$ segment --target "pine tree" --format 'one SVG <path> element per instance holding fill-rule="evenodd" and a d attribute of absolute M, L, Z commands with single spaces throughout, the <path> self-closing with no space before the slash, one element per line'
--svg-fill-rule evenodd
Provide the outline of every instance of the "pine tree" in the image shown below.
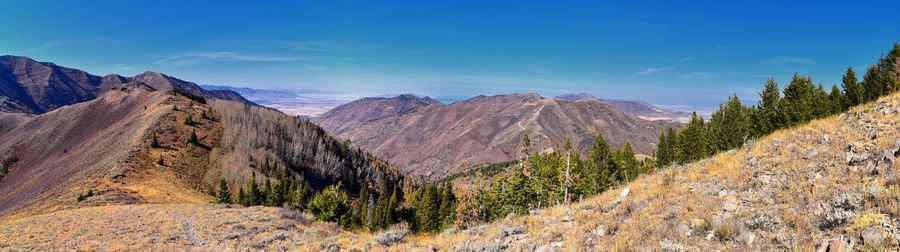
<path fill-rule="evenodd" d="M 417 227 L 418 231 L 434 231 L 438 230 L 440 222 L 439 215 L 439 200 L 437 190 L 431 183 L 425 185 L 417 204 L 415 215 Z"/>
<path fill-rule="evenodd" d="M 276 183 L 271 186 L 267 192 L 266 205 L 271 206 L 277 207 L 281 207 L 285 202 L 285 196 L 287 192 L 286 186 L 288 181 L 285 179 L 281 179 Z M 267 184 L 269 181 L 267 178 Z"/>
<path fill-rule="evenodd" d="M 455 221 L 455 211 L 457 203 L 457 199 L 453 191 L 452 183 L 445 181 L 443 190 L 441 192 L 441 204 L 439 210 L 441 222 L 440 229 L 448 227 Z"/>
<path fill-rule="evenodd" d="M 621 182 L 627 182 L 632 180 L 636 178 L 642 172 L 639 165 L 638 161 L 636 159 L 635 154 L 629 141 L 626 141 L 622 148 L 616 151 L 615 150 L 614 158 L 617 165 L 619 169 L 616 175 L 617 180 Z"/>
<path fill-rule="evenodd" d="M 754 135 L 759 136 L 770 133 L 776 129 L 782 127 L 782 123 L 780 116 L 779 106 L 781 102 L 781 92 L 776 81 L 770 77 L 766 82 L 763 90 L 760 94 L 760 100 L 757 109 L 757 120 L 754 120 Z"/>
<path fill-rule="evenodd" d="M 273 206 L 269 200 L 269 196 L 274 189 L 271 182 L 270 178 L 266 177 L 266 179 L 264 185 L 263 190 L 261 190 L 260 198 L 260 204 L 262 205 L 269 206 Z"/>
<path fill-rule="evenodd" d="M 879 62 L 879 67 L 882 74 L 881 80 L 884 81 L 885 90 L 885 94 L 889 94 L 895 92 L 900 91 L 900 43 L 895 43 L 891 49 Z"/>
<path fill-rule="evenodd" d="M 347 194 L 340 190 L 340 184 L 327 186 L 323 191 L 313 197 L 307 208 L 319 220 L 331 222 L 343 222 L 342 225 L 347 227 L 346 218 L 349 208 L 349 198 Z"/>
<path fill-rule="evenodd" d="M 239 188 L 239 191 L 238 195 L 236 199 L 236 203 L 240 204 L 244 206 L 248 206 L 250 205 L 246 195 L 243 188 Z"/>
<path fill-rule="evenodd" d="M 402 199 L 400 195 L 401 191 L 399 187 L 395 186 L 392 193 L 387 206 L 383 210 L 382 215 L 384 219 L 384 223 L 388 225 L 395 223 L 398 220 L 395 216 L 395 211 L 400 205 Z"/>
<path fill-rule="evenodd" d="M 811 79 L 806 76 L 801 76 L 795 73 L 790 83 L 784 90 L 784 97 L 781 101 L 780 108 L 782 119 L 786 126 L 792 126 L 809 121 L 815 116 L 814 108 L 815 98 L 815 87 Z"/>
<path fill-rule="evenodd" d="M 848 67 L 848 68 L 842 79 L 842 86 L 845 93 L 846 99 L 848 104 L 845 109 L 850 106 L 854 106 L 862 103 L 866 100 L 865 97 L 865 93 L 863 88 L 860 84 L 855 72 L 852 67 Z"/>
<path fill-rule="evenodd" d="M 306 208 L 307 204 L 307 198 L 311 192 L 311 190 L 307 184 L 302 180 L 295 182 L 292 189 L 288 199 L 289 203 L 288 205 L 293 209 L 301 210 Z"/>
<path fill-rule="evenodd" d="M 680 165 L 701 159 L 707 156 L 709 152 L 709 143 L 706 131 L 706 126 L 704 120 L 694 112 L 690 121 L 679 133 L 676 142 L 677 149 L 676 158 Z"/>
<path fill-rule="evenodd" d="M 247 190 L 246 201 L 244 205 L 252 206 L 257 205 L 261 205 L 264 197 L 262 192 L 259 187 L 258 183 L 256 181 L 255 171 L 251 178 L 247 183 Z"/>
<path fill-rule="evenodd" d="M 657 147 L 654 153 L 656 160 L 660 167 L 664 167 L 672 163 L 671 154 L 671 149 L 670 144 L 668 141 L 668 130 L 666 129 L 660 133 L 658 142 Z"/>
<path fill-rule="evenodd" d="M 813 111 L 813 118 L 819 118 L 827 116 L 831 114 L 831 103 L 828 92 L 825 89 L 822 84 L 818 84 L 814 90 Z"/>
<path fill-rule="evenodd" d="M 358 226 L 367 226 L 371 228 L 369 229 L 374 229 L 374 225 L 375 223 L 369 215 L 369 199 L 368 184 L 363 183 L 358 194 L 358 202 L 356 212 L 358 216 L 356 221 Z"/>
<path fill-rule="evenodd" d="M 711 140 L 711 146 L 715 151 L 719 151 L 731 149 L 741 145 L 751 134 L 751 127 L 749 109 L 743 106 L 736 94 L 729 97 L 725 105 L 720 105 L 720 109 L 713 113 L 712 117 L 709 124 Z"/>
<path fill-rule="evenodd" d="M 603 191 L 610 187 L 613 179 L 612 176 L 615 172 L 614 164 L 612 160 L 612 154 L 609 146 L 602 134 L 597 134 L 594 145 L 588 153 L 589 164 L 594 167 L 591 169 L 597 171 L 592 180 L 596 183 L 593 187 L 593 192 L 598 192 Z"/>
<path fill-rule="evenodd" d="M 863 78 L 862 86 L 864 90 L 866 102 L 875 100 L 882 96 L 885 88 L 884 83 L 881 79 L 882 75 L 878 66 L 876 65 L 871 65 L 867 70 Z"/>
<path fill-rule="evenodd" d="M 569 194 L 569 188 L 571 180 L 571 153 L 572 145 L 570 139 L 566 137 L 565 141 L 566 161 L 563 185 L 564 189 L 564 202 L 567 203 L 570 201 Z"/>
<path fill-rule="evenodd" d="M 189 115 L 185 118 L 184 123 L 185 125 L 189 125 L 190 126 L 194 125 L 194 120 L 193 122 L 192 117 L 193 116 Z"/>
<path fill-rule="evenodd" d="M 224 204 L 225 203 L 231 203 L 231 195 L 226 181 L 225 178 L 221 178 L 220 181 L 219 186 L 218 199 L 218 203 Z"/>
<path fill-rule="evenodd" d="M 830 114 L 837 114 L 845 110 L 849 107 L 849 103 L 848 103 L 844 94 L 837 85 L 833 85 L 830 93 L 828 98 L 831 105 Z"/>

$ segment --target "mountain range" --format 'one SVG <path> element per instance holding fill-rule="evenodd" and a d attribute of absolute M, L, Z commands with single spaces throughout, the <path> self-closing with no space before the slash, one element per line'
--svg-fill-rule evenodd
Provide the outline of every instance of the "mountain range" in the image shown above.
<path fill-rule="evenodd" d="M 555 97 L 559 99 L 574 101 L 587 100 L 597 100 L 603 103 L 611 105 L 622 111 L 639 117 L 643 119 L 652 120 L 668 120 L 677 122 L 686 123 L 690 120 L 692 113 L 681 111 L 673 111 L 657 107 L 644 101 L 638 100 L 612 99 L 604 98 L 598 98 L 592 95 L 584 93 L 578 93 L 574 94 L 566 94 Z"/>
<path fill-rule="evenodd" d="M 459 172 L 472 165 L 496 163 L 520 158 L 523 136 L 528 133 L 534 151 L 542 151 L 561 148 L 567 139 L 571 140 L 575 150 L 583 154 L 592 146 L 597 134 L 602 134 L 612 146 L 620 147 L 629 140 L 637 154 L 651 155 L 661 130 L 680 125 L 667 121 L 649 121 L 624 112 L 613 106 L 595 99 L 571 101 L 565 99 L 545 98 L 533 93 L 489 96 L 480 96 L 446 105 L 428 97 L 405 95 L 389 98 L 365 98 L 342 105 L 312 120 L 336 136 L 347 139 L 396 165 L 406 174 L 434 179 Z"/>
<path fill-rule="evenodd" d="M 40 114 L 64 106 L 94 99 L 118 85 L 126 83 L 142 83 L 159 90 L 167 90 L 176 89 L 190 94 L 250 103 L 235 92 L 225 90 L 209 91 L 203 89 L 195 83 L 185 81 L 159 73 L 150 71 L 131 77 L 126 77 L 115 74 L 98 76 L 76 69 L 59 66 L 48 62 L 39 62 L 26 57 L 6 55 L 0 57 L 0 111 Z"/>

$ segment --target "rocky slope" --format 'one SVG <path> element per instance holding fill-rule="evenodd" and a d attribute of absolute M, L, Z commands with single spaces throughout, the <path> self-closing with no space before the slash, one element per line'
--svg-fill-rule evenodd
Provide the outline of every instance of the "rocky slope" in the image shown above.
<path fill-rule="evenodd" d="M 159 90 L 165 90 L 176 88 L 195 95 L 245 102 L 249 102 L 233 92 L 227 91 L 212 92 L 204 90 L 194 83 L 188 82 L 154 72 L 148 72 L 132 77 L 125 77 L 113 74 L 101 77 L 76 69 L 68 68 L 45 62 L 38 62 L 26 57 L 5 55 L 0 57 L 0 111 L 40 114 L 63 106 L 91 100 L 99 96 L 113 87 L 121 84 L 133 82 L 141 82 Z"/>
<path fill-rule="evenodd" d="M 571 101 L 544 98 L 536 94 L 512 94 L 492 96 L 480 96 L 467 100 L 445 105 L 430 99 L 404 96 L 389 99 L 381 98 L 362 99 L 336 108 L 314 121 L 339 137 L 345 138 L 398 166 L 407 174 L 435 179 L 458 172 L 467 165 L 503 162 L 519 158 L 523 135 L 527 132 L 533 144 L 532 151 L 538 151 L 563 146 L 566 138 L 570 138 L 576 151 L 586 152 L 593 143 L 597 133 L 602 133 L 612 146 L 621 147 L 625 141 L 631 141 L 637 154 L 651 154 L 661 129 L 677 126 L 667 122 L 652 122 L 638 118 L 595 100 Z"/>
<path fill-rule="evenodd" d="M 603 103 L 611 105 L 625 112 L 647 120 L 667 120 L 676 122 L 687 123 L 690 119 L 692 114 L 687 112 L 679 111 L 671 111 L 654 106 L 644 101 L 638 100 L 608 99 L 601 99 L 589 94 L 583 93 L 578 93 L 574 94 L 566 94 L 555 97 L 559 99 L 574 101 L 587 100 L 598 100 Z"/>

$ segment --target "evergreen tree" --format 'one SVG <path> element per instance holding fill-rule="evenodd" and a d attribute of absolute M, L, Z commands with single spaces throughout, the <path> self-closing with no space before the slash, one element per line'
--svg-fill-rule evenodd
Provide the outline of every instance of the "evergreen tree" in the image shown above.
<path fill-rule="evenodd" d="M 416 208 L 415 217 L 416 218 L 417 230 L 422 231 L 438 231 L 441 221 L 439 217 L 439 198 L 437 190 L 433 184 L 426 184 L 422 191 Z"/>
<path fill-rule="evenodd" d="M 790 83 L 784 90 L 784 97 L 781 101 L 780 107 L 782 119 L 786 126 L 792 126 L 809 121 L 815 116 L 814 108 L 815 100 L 815 87 L 809 77 L 805 76 L 801 76 L 795 73 Z"/>
<path fill-rule="evenodd" d="M 863 78 L 862 86 L 864 90 L 866 102 L 875 100 L 882 96 L 885 89 L 884 83 L 881 79 L 882 75 L 878 66 L 876 65 L 871 65 L 867 70 Z"/>
<path fill-rule="evenodd" d="M 368 189 L 368 184 L 364 183 L 363 184 L 360 189 L 358 202 L 359 202 L 357 211 L 359 215 L 359 224 L 367 226 L 374 230 L 374 225 L 378 222 L 371 219 L 369 207 L 370 202 L 370 195 Z"/>
<path fill-rule="evenodd" d="M 371 214 L 371 220 L 369 223 L 370 229 L 374 230 L 387 228 L 391 223 L 391 222 L 387 220 L 388 217 L 386 212 L 389 207 L 389 201 L 390 199 L 386 192 L 382 192 L 376 197 L 369 199 L 369 211 Z"/>
<path fill-rule="evenodd" d="M 301 180 L 294 183 L 293 188 L 289 196 L 289 208 L 300 210 L 305 209 L 308 203 L 307 201 L 308 197 L 311 192 L 311 190 L 305 181 Z"/>
<path fill-rule="evenodd" d="M 780 121 L 779 110 L 779 106 L 781 102 L 781 92 L 776 81 L 770 77 L 766 82 L 763 90 L 760 94 L 760 99 L 756 113 L 757 117 L 754 121 L 754 135 L 758 136 L 767 134 L 781 127 L 783 122 Z"/>
<path fill-rule="evenodd" d="M 239 188 L 239 192 L 236 201 L 236 203 L 240 204 L 244 206 L 250 206 L 249 201 L 248 201 L 243 188 L 241 188 L 243 187 Z"/>
<path fill-rule="evenodd" d="M 349 207 L 349 198 L 347 194 L 340 190 L 340 184 L 336 184 L 327 187 L 321 192 L 313 197 L 307 208 L 318 219 L 322 221 L 335 222 L 341 222 L 342 225 L 346 227 L 348 223 L 345 222 Z"/>
<path fill-rule="evenodd" d="M 680 165 L 701 159 L 707 156 L 709 152 L 709 143 L 707 138 L 705 122 L 702 117 L 699 116 L 694 112 L 690 121 L 679 133 L 676 142 L 677 149 L 676 156 Z"/>
<path fill-rule="evenodd" d="M 849 103 L 848 103 L 844 94 L 837 85 L 833 85 L 830 92 L 829 97 L 830 107 L 831 109 L 829 114 L 837 114 L 845 110 L 849 107 Z"/>
<path fill-rule="evenodd" d="M 288 182 L 286 178 L 280 180 L 276 183 L 272 184 L 271 188 L 267 192 L 266 205 L 271 206 L 278 207 L 282 206 L 285 202 L 285 198 L 287 194 L 287 188 Z"/>
<path fill-rule="evenodd" d="M 386 224 L 392 224 L 398 221 L 395 212 L 400 206 L 402 200 L 401 191 L 400 187 L 395 186 L 390 197 L 388 206 L 383 211 L 383 216 Z"/>
<path fill-rule="evenodd" d="M 616 165 L 619 169 L 616 175 L 616 180 L 622 182 L 626 182 L 630 181 L 634 179 L 641 173 L 642 173 L 641 168 L 636 158 L 630 142 L 626 141 L 622 148 L 616 151 L 614 156 Z"/>
<path fill-rule="evenodd" d="M 225 178 L 221 178 L 220 181 L 219 186 L 218 199 L 218 203 L 231 203 L 231 195 L 226 181 Z"/>
<path fill-rule="evenodd" d="M 885 82 L 885 94 L 889 94 L 900 90 L 900 43 L 895 43 L 890 51 L 879 61 L 879 65 L 880 71 L 882 74 L 881 80 Z"/>
<path fill-rule="evenodd" d="M 270 201 L 269 200 L 269 196 L 273 190 L 273 186 L 272 186 L 270 178 L 266 177 L 266 179 L 264 185 L 263 190 L 261 190 L 260 200 L 260 204 L 263 205 L 268 206 L 272 206 Z"/>
<path fill-rule="evenodd" d="M 809 119 L 819 118 L 830 115 L 831 108 L 831 104 L 828 92 L 827 93 L 822 84 L 818 84 L 814 90 L 813 95 L 813 103 L 812 118 Z"/>
<path fill-rule="evenodd" d="M 866 100 L 865 95 L 866 95 L 863 88 L 860 84 L 855 72 L 852 67 L 848 67 L 848 68 L 842 79 L 842 86 L 845 93 L 846 99 L 848 105 L 845 107 L 854 106 L 862 103 Z"/>
<path fill-rule="evenodd" d="M 612 159 L 612 155 L 610 147 L 601 133 L 596 136 L 595 142 L 588 154 L 588 162 L 592 172 L 585 177 L 585 179 L 593 181 L 595 183 L 588 189 L 593 193 L 604 191 L 612 185 L 612 176 L 615 172 L 615 168 Z"/>
<path fill-rule="evenodd" d="M 185 118 L 184 123 L 185 125 L 189 125 L 190 126 L 194 125 L 194 120 L 193 122 L 192 117 L 193 116 L 189 115 Z"/>
<path fill-rule="evenodd" d="M 444 187 L 441 193 L 441 204 L 439 210 L 441 221 L 440 228 L 442 229 L 450 226 L 455 220 L 455 211 L 457 203 L 457 199 L 453 191 L 452 185 L 449 181 L 444 183 Z"/>
<path fill-rule="evenodd" d="M 247 186 L 248 190 L 247 192 L 245 205 L 251 206 L 256 205 L 262 205 L 264 197 L 262 192 L 256 180 L 255 171 L 251 178 L 248 182 Z"/>
<path fill-rule="evenodd" d="M 671 164 L 672 160 L 671 153 L 672 155 L 670 144 L 668 141 L 668 129 L 661 131 L 659 138 L 656 150 L 655 149 L 654 155 L 658 164 L 662 167 Z"/>
<path fill-rule="evenodd" d="M 720 105 L 720 109 L 713 113 L 712 117 L 709 124 L 711 140 L 711 146 L 715 151 L 719 151 L 731 149 L 740 146 L 751 134 L 751 126 L 749 110 L 743 106 L 736 94 L 729 97 L 725 105 Z"/>

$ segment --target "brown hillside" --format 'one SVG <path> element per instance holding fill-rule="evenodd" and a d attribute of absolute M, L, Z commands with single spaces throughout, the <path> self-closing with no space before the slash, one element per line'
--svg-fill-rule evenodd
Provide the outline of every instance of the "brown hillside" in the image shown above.
<path fill-rule="evenodd" d="M 261 183 L 267 175 L 274 176 L 275 171 L 261 171 L 262 163 L 268 161 L 302 175 L 316 187 L 343 181 L 345 185 L 358 185 L 361 180 L 376 185 L 386 182 L 396 183 L 402 176 L 388 164 L 364 153 L 354 156 L 350 146 L 345 146 L 313 124 L 269 109 L 237 102 L 209 99 L 207 104 L 167 91 L 156 90 L 150 86 L 128 84 L 113 89 L 95 100 L 68 106 L 37 116 L 6 114 L 0 115 L 0 158 L 7 171 L 0 181 L 0 218 L 7 219 L 65 209 L 97 205 L 151 203 L 200 203 L 212 200 L 208 193 L 220 178 L 225 178 L 236 195 L 239 185 L 244 185 L 254 171 Z M 187 142 L 192 131 L 199 137 L 199 146 Z M 98 195 L 78 201 L 78 196 L 90 191 Z M 151 147 L 152 136 L 157 137 L 160 148 Z M 185 123 L 189 116 L 194 123 Z"/>
<path fill-rule="evenodd" d="M 448 105 L 434 104 L 420 107 L 407 113 L 387 115 L 365 120 L 354 120 L 354 115 L 372 114 L 382 109 L 374 100 L 360 100 L 335 109 L 316 120 L 324 127 L 400 167 L 407 174 L 435 179 L 461 171 L 464 165 L 494 163 L 517 159 L 523 135 L 527 131 L 533 144 L 533 152 L 562 146 L 566 138 L 571 138 L 574 147 L 584 153 L 593 143 L 596 133 L 602 133 L 612 146 L 621 147 L 625 141 L 631 141 L 637 153 L 646 155 L 651 153 L 662 129 L 676 126 L 670 123 L 645 121 L 595 100 L 573 101 L 543 98 L 536 94 L 511 94 L 513 95 L 481 96 Z"/>

